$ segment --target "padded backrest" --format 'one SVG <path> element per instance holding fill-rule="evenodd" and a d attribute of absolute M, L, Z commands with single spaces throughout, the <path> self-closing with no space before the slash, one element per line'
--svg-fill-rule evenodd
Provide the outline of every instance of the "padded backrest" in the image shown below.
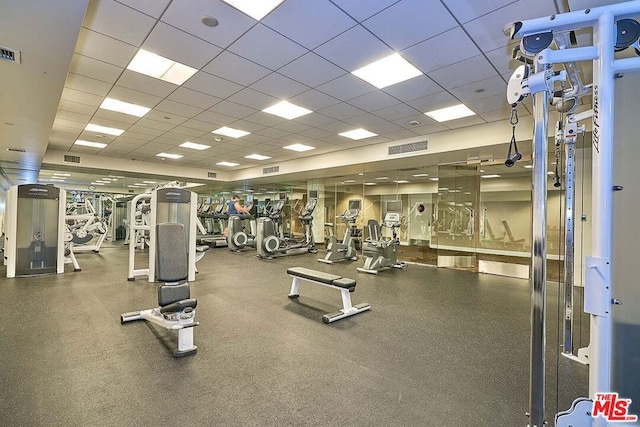
<path fill-rule="evenodd" d="M 177 223 L 162 223 L 156 225 L 156 231 L 157 277 L 160 282 L 179 282 L 187 279 L 188 275 L 188 261 L 186 239 L 184 225 Z"/>
<path fill-rule="evenodd" d="M 370 219 L 368 222 L 368 233 L 370 240 L 375 241 L 379 241 L 381 238 L 381 228 L 377 220 Z"/>

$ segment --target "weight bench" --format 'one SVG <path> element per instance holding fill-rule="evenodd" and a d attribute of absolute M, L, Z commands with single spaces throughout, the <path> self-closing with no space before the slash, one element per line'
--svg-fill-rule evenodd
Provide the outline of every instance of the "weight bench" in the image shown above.
<path fill-rule="evenodd" d="M 351 279 L 302 267 L 293 267 L 287 269 L 287 273 L 293 278 L 290 294 L 288 296 L 290 299 L 299 298 L 299 287 L 302 280 L 340 290 L 342 298 L 343 307 L 340 311 L 323 315 L 323 323 L 330 323 L 346 317 L 354 315 L 370 309 L 370 304 L 363 303 L 352 306 L 350 293 L 355 291 L 356 281 Z"/>

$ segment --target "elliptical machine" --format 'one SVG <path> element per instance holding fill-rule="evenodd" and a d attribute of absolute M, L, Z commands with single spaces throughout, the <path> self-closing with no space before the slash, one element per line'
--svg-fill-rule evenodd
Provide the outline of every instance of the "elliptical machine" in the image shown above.
<path fill-rule="evenodd" d="M 317 199 L 309 199 L 309 200 L 300 214 L 299 218 L 304 227 L 304 236 L 302 241 L 298 241 L 288 238 L 280 238 L 278 235 L 278 226 L 272 217 L 277 213 L 278 218 L 284 206 L 284 200 L 279 200 L 272 210 L 272 216 L 265 218 L 259 218 L 257 222 L 256 247 L 258 252 L 257 257 L 264 259 L 272 259 L 279 256 L 295 255 L 305 253 L 317 253 L 314 237 L 312 231 L 313 212 L 317 204 Z"/>
<path fill-rule="evenodd" d="M 255 248 L 256 224 L 255 218 L 253 215 L 241 214 L 234 214 L 229 217 L 227 235 L 227 245 L 231 251 L 239 252 L 246 247 Z M 249 234 L 245 233 L 244 221 L 249 220 L 250 228 Z M 253 202 L 244 207 L 249 211 L 253 208 Z"/>
<path fill-rule="evenodd" d="M 329 237 L 329 241 L 327 247 L 327 252 L 324 258 L 317 260 L 320 262 L 331 264 L 335 262 L 343 261 L 347 260 L 354 261 L 358 259 L 358 254 L 353 234 L 354 232 L 354 225 L 361 211 L 361 199 L 349 200 L 349 208 L 342 214 L 335 217 L 344 221 L 346 228 L 344 238 L 340 244 L 332 233 Z"/>
<path fill-rule="evenodd" d="M 397 231 L 401 225 L 402 202 L 398 201 L 387 202 L 387 212 L 384 218 L 382 226 L 392 229 L 392 238 L 383 238 L 381 227 L 377 220 L 368 220 L 368 237 L 364 242 L 363 252 L 365 256 L 365 262 L 363 267 L 357 268 L 357 271 L 373 274 L 378 274 L 379 271 L 385 270 L 391 268 L 397 268 L 402 269 L 406 268 L 407 264 L 397 260 L 397 249 L 400 244 Z"/>

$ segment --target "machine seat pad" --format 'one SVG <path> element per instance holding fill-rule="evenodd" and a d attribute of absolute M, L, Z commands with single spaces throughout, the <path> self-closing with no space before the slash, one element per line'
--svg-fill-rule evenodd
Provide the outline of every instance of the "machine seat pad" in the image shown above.
<path fill-rule="evenodd" d="M 196 252 L 205 252 L 209 250 L 211 248 L 207 245 L 199 245 L 197 246 L 196 247 Z"/>
<path fill-rule="evenodd" d="M 292 267 L 287 269 L 287 273 L 290 275 L 335 286 L 348 289 L 355 288 L 356 284 L 355 280 L 341 277 L 341 276 L 314 270 L 302 267 Z"/>
<path fill-rule="evenodd" d="M 161 313 L 174 313 L 183 311 L 188 308 L 195 309 L 197 305 L 197 299 L 184 299 L 161 307 L 160 310 Z"/>

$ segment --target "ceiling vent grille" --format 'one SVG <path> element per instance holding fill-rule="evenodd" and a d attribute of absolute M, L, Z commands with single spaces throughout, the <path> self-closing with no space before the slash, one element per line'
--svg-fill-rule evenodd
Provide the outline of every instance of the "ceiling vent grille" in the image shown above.
<path fill-rule="evenodd" d="M 388 155 L 393 155 L 402 154 L 420 151 L 424 151 L 428 150 L 428 140 L 418 142 L 399 145 L 393 146 L 388 147 Z"/>
<path fill-rule="evenodd" d="M 21 63 L 21 55 L 20 51 L 19 51 L 5 47 L 0 46 L 0 59 L 10 61 L 10 62 Z"/>
<path fill-rule="evenodd" d="M 78 156 L 68 155 L 64 155 L 64 157 L 63 161 L 69 163 L 75 163 L 79 164 L 80 162 L 80 157 Z"/>
<path fill-rule="evenodd" d="M 271 167 L 263 168 L 263 174 L 268 174 L 272 173 L 279 172 L 279 166 L 275 166 Z"/>
<path fill-rule="evenodd" d="M 215 172 L 208 172 L 208 178 L 217 178 L 217 173 Z"/>

